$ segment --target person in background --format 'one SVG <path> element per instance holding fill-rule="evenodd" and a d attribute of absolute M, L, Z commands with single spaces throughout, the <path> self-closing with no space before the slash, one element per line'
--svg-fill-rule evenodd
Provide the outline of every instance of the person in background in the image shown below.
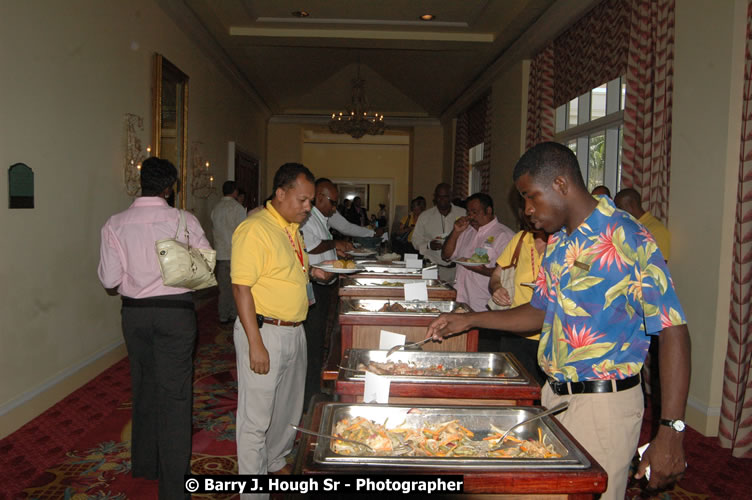
<path fill-rule="evenodd" d="M 367 237 L 382 236 L 386 231 L 387 227 L 380 227 L 375 229 L 371 229 L 367 227 L 352 223 L 345 218 L 339 211 L 335 211 L 327 220 L 328 228 L 335 231 L 341 235 L 353 237 Z"/>
<path fill-rule="evenodd" d="M 232 235 L 237 226 L 246 218 L 246 210 L 239 201 L 240 193 L 234 181 L 225 181 L 222 187 L 223 197 L 214 208 L 211 213 L 211 218 L 213 226 L 214 242 L 217 253 L 217 258 L 215 270 L 219 290 L 218 309 L 220 323 L 225 325 L 233 323 L 237 315 L 230 276 L 230 270 Z"/>
<path fill-rule="evenodd" d="M 362 226 L 367 226 L 369 223 L 369 218 L 366 209 L 362 205 L 362 201 L 359 196 L 355 196 L 349 209 L 345 216 L 350 223 Z"/>
<path fill-rule="evenodd" d="M 410 212 L 402 218 L 398 229 L 394 239 L 394 251 L 402 255 L 406 253 L 417 253 L 412 244 L 412 236 L 415 225 L 419 216 L 426 208 L 426 201 L 424 197 L 419 196 L 411 201 L 410 208 Z"/>
<path fill-rule="evenodd" d="M 475 193 L 466 200 L 467 215 L 456 220 L 452 230 L 442 246 L 441 258 L 446 261 L 477 256 L 486 260 L 485 265 L 475 266 L 460 265 L 456 272 L 457 301 L 468 304 L 473 311 L 484 311 L 490 297 L 489 280 L 494 268 L 494 263 L 514 234 L 512 230 L 498 221 L 494 213 L 493 199 L 485 193 Z"/>
<path fill-rule="evenodd" d="M 338 209 L 338 213 L 344 217 L 346 217 L 346 216 L 349 211 L 352 204 L 352 200 L 345 198 L 339 206 Z"/>
<path fill-rule="evenodd" d="M 614 199 L 614 204 L 620 209 L 628 213 L 644 226 L 645 226 L 653 237 L 666 262 L 670 259 L 671 239 L 670 233 L 660 220 L 642 208 L 642 203 L 640 194 L 634 188 L 625 188 L 618 192 Z"/>
<path fill-rule="evenodd" d="M 379 209 L 376 214 L 378 223 L 378 227 L 387 227 L 388 223 L 387 210 L 386 212 L 385 204 L 379 202 Z"/>
<path fill-rule="evenodd" d="M 624 500 L 630 465 L 636 450 L 644 411 L 639 372 L 647 352 L 649 335 L 660 335 L 660 360 L 662 388 L 662 425 L 642 457 L 635 476 L 639 480 L 651 466 L 649 489 L 666 487 L 684 473 L 686 467 L 683 446 L 684 416 L 688 393 L 690 365 L 690 341 L 686 320 L 663 257 L 643 227 L 603 196 L 596 199 L 586 189 L 576 156 L 564 145 L 548 142 L 536 145 L 521 157 L 513 172 L 515 186 L 525 200 L 525 212 L 538 229 L 551 233 L 531 302 L 509 310 L 461 314 L 442 314 L 429 325 L 427 336 L 439 341 L 446 335 L 479 327 L 521 332 L 542 331 L 537 360 L 550 381 L 542 388 L 541 403 L 548 409 L 566 401 L 570 407 L 556 417 L 608 473 L 608 488 L 601 498 Z"/>
<path fill-rule="evenodd" d="M 247 211 L 246 200 L 246 192 L 242 188 L 238 188 L 238 192 L 237 199 L 238 203 L 240 203 Z"/>
<path fill-rule="evenodd" d="M 490 279 L 489 288 L 493 302 L 499 306 L 513 308 L 530 302 L 533 294 L 533 288 L 528 284 L 536 282 L 540 264 L 544 254 L 549 235 L 544 230 L 536 230 L 529 217 L 524 214 L 524 201 L 517 192 L 517 211 L 522 229 L 512 238 L 496 261 L 496 266 Z M 532 335 L 522 336 L 509 332 L 497 332 L 500 339 L 500 344 L 497 350 L 514 354 L 523 366 L 542 386 L 545 381 L 545 376 L 537 363 L 537 353 L 540 336 L 539 332 Z M 500 279 L 503 268 L 510 266 L 519 245 L 519 250 L 517 263 L 514 275 L 514 288 L 511 292 L 503 287 Z"/>
<path fill-rule="evenodd" d="M 314 177 L 304 165 L 287 162 L 274 175 L 272 199 L 260 210 L 243 221 L 233 234 L 231 275 L 238 314 L 234 329 L 238 379 L 238 399 L 236 423 L 238 470 L 240 474 L 287 473 L 286 457 L 292 450 L 296 432 L 289 424 L 299 424 L 302 413 L 306 368 L 306 340 L 303 324 L 313 297 L 309 278 L 328 282 L 334 275 L 308 266 L 308 259 L 298 227 L 308 216 L 314 196 Z"/>
<path fill-rule="evenodd" d="M 446 261 L 441 258 L 441 250 L 445 239 L 452 230 L 457 219 L 466 215 L 466 210 L 452 204 L 450 200 L 451 186 L 445 183 L 441 183 L 436 186 L 434 193 L 434 207 L 421 213 L 413 231 L 412 243 L 414 248 L 431 262 L 439 266 L 439 278 L 445 281 L 453 281 L 455 277 L 455 264 Z"/>
<path fill-rule="evenodd" d="M 131 443 L 131 476 L 159 481 L 159 499 L 189 498 L 184 493 L 184 475 L 189 474 L 192 443 L 193 350 L 197 334 L 196 316 L 192 290 L 163 285 L 159 261 L 155 249 L 155 241 L 176 237 L 179 221 L 179 212 L 167 204 L 178 176 L 177 169 L 167 160 L 151 157 L 143 161 L 140 176 L 142 194 L 124 211 L 110 217 L 102 228 L 98 276 L 104 288 L 117 290 L 122 300 L 122 328 L 129 359 L 133 396 Z M 192 213 L 183 212 L 192 247 L 211 249 L 199 222 Z M 178 234 L 177 238 L 185 243 L 185 234 Z"/>
<path fill-rule="evenodd" d="M 611 198 L 611 193 L 608 187 L 602 185 L 601 185 L 594 187 L 591 193 L 594 196 L 598 195 L 599 196 L 607 196 L 607 197 Z"/>
<path fill-rule="evenodd" d="M 313 265 L 347 256 L 346 252 L 353 250 L 354 246 L 348 241 L 333 239 L 328 227 L 328 220 L 336 212 L 339 196 L 337 188 L 328 178 L 318 178 L 315 184 L 315 192 L 314 205 L 309 216 L 301 226 L 310 264 Z M 335 277 L 330 283 L 312 283 L 315 302 L 309 309 L 307 318 L 304 323 L 306 333 L 308 362 L 305 386 L 304 408 L 307 408 L 312 396 L 321 390 L 321 374 L 325 342 L 329 329 L 327 324 L 328 314 L 337 300 L 337 281 Z"/>

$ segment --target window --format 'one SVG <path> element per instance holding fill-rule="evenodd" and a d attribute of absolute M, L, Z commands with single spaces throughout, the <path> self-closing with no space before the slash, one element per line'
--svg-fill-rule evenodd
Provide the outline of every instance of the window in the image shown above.
<path fill-rule="evenodd" d="M 556 131 L 555 140 L 568 146 L 577 156 L 588 191 L 599 185 L 606 185 L 614 195 L 620 188 L 623 113 L 626 94 L 625 78 L 621 77 L 599 86 L 559 107 L 556 111 Z"/>
<path fill-rule="evenodd" d="M 480 192 L 482 180 L 481 172 L 483 164 L 484 148 L 484 143 L 479 143 L 469 149 L 468 153 L 470 169 L 470 176 L 468 184 L 469 191 L 467 196 Z"/>

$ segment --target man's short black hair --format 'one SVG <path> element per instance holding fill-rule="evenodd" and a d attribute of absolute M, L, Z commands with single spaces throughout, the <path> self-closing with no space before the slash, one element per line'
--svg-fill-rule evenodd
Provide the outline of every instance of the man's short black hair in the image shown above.
<path fill-rule="evenodd" d="M 322 177 L 317 179 L 316 178 L 315 185 L 317 188 L 322 184 L 328 183 L 334 185 L 334 184 L 331 180 L 327 178 Z"/>
<path fill-rule="evenodd" d="M 303 174 L 307 180 L 313 184 L 315 182 L 315 178 L 308 168 L 301 164 L 297 163 L 285 163 L 279 168 L 275 174 L 273 182 L 273 192 L 274 194 L 279 187 L 285 190 L 292 188 L 295 183 L 299 175 Z"/>
<path fill-rule="evenodd" d="M 177 180 L 178 174 L 176 167 L 168 160 L 155 157 L 150 157 L 142 162 L 140 177 L 142 196 L 155 196 L 159 195 L 167 188 L 174 185 Z"/>
<path fill-rule="evenodd" d="M 223 182 L 222 188 L 222 192 L 224 196 L 228 196 L 232 194 L 236 191 L 237 187 L 235 181 L 230 180 Z"/>
<path fill-rule="evenodd" d="M 515 183 L 522 175 L 527 174 L 535 180 L 544 184 L 550 184 L 558 176 L 563 175 L 567 177 L 582 189 L 586 189 L 577 158 L 573 152 L 566 146 L 555 142 L 545 142 L 536 145 L 523 154 L 514 168 L 513 179 Z"/>
<path fill-rule="evenodd" d="M 494 206 L 493 205 L 493 199 L 488 195 L 484 193 L 479 192 L 472 195 L 468 197 L 465 201 L 465 206 L 471 202 L 469 201 L 477 200 L 479 201 L 484 211 L 489 207 L 493 210 Z"/>

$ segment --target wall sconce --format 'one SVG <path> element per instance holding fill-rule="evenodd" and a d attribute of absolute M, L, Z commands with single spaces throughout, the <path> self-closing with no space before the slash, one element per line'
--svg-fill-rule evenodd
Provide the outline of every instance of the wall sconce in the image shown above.
<path fill-rule="evenodd" d="M 134 197 L 140 195 L 141 188 L 140 181 L 140 175 L 141 163 L 145 157 L 150 156 L 151 147 L 147 145 L 146 152 L 146 156 L 142 153 L 142 143 L 137 133 L 137 130 L 143 131 L 143 117 L 126 112 L 125 116 L 126 138 L 126 146 L 124 168 L 124 182 L 127 194 Z"/>
<path fill-rule="evenodd" d="M 201 147 L 202 143 L 199 141 L 193 141 L 191 148 L 192 163 L 191 184 L 191 192 L 196 198 L 205 199 L 215 193 L 215 189 L 213 185 L 214 178 L 211 174 L 209 161 L 205 161 L 201 154 Z"/>

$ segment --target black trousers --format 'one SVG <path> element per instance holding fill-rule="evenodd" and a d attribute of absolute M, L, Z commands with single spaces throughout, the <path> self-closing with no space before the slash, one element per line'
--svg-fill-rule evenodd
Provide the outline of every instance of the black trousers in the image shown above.
<path fill-rule="evenodd" d="M 183 475 L 189 473 L 192 444 L 192 415 L 193 355 L 197 332 L 196 314 L 192 293 L 139 299 L 123 298 L 122 326 L 130 363 L 133 397 L 131 448 L 132 476 L 159 480 L 159 499 L 185 498 Z"/>
<path fill-rule="evenodd" d="M 312 286 L 316 303 L 310 307 L 304 325 L 306 334 L 307 350 L 307 368 L 304 399 L 304 408 L 308 408 L 312 396 L 321 391 L 321 379 L 325 350 L 326 338 L 329 332 L 329 313 L 337 297 L 337 284 L 323 285 L 313 282 Z"/>

